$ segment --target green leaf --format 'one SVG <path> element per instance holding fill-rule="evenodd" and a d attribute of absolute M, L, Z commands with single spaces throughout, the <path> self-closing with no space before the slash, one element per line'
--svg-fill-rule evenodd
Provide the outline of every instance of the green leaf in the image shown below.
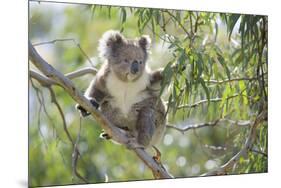
<path fill-rule="evenodd" d="M 222 108 L 223 108 L 223 107 L 225 104 L 227 97 L 230 96 L 231 92 L 231 89 L 229 84 L 227 84 L 223 94 L 222 99 L 220 103 L 220 106 L 218 107 Z"/>
<path fill-rule="evenodd" d="M 240 17 L 240 15 L 238 14 L 232 14 L 229 18 L 229 20 L 227 24 L 228 28 L 227 26 L 228 29 L 229 35 L 229 40 L 230 40 L 233 30 L 237 22 Z"/>
<path fill-rule="evenodd" d="M 122 24 L 126 22 L 127 15 L 126 10 L 127 9 L 123 8 L 121 10 L 121 18 Z"/>
<path fill-rule="evenodd" d="M 222 65 L 225 70 L 225 71 L 227 75 L 228 79 L 231 79 L 231 75 L 227 65 L 226 64 L 224 57 L 218 52 L 217 51 L 218 59 L 219 63 Z"/>
<path fill-rule="evenodd" d="M 163 92 L 165 87 L 166 87 L 166 85 L 170 84 L 172 76 L 173 76 L 173 70 L 171 66 L 173 62 L 174 61 L 170 61 L 166 66 L 163 71 L 163 79 L 161 84 L 160 95 L 161 96 Z"/>
<path fill-rule="evenodd" d="M 219 31 L 217 22 L 215 22 L 215 38 L 214 40 L 216 43 L 218 34 Z"/>
<path fill-rule="evenodd" d="M 91 8 L 91 19 L 93 19 L 97 5 L 92 5 Z"/>
<path fill-rule="evenodd" d="M 203 80 L 200 76 L 199 81 L 205 92 L 206 96 L 208 100 L 209 102 L 210 100 L 210 95 L 209 90 L 205 83 L 204 78 Z"/>
<path fill-rule="evenodd" d="M 239 88 L 242 93 L 241 92 L 242 96 L 243 102 L 244 105 L 248 105 L 247 90 L 245 89 L 247 89 L 244 81 L 242 80 L 240 81 L 239 82 Z"/>

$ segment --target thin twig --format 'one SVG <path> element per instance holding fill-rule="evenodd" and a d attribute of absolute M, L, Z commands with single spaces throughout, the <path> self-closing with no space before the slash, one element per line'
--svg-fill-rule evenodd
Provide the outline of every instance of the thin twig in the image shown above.
<path fill-rule="evenodd" d="M 54 103 L 58 110 L 61 117 L 63 123 L 63 127 L 68 139 L 71 143 L 74 148 L 74 142 L 68 130 L 64 114 L 62 109 L 56 98 L 56 96 L 52 88 L 53 87 L 48 87 L 51 97 L 52 104 L 53 103 Z"/>
<path fill-rule="evenodd" d="M 230 123 L 231 125 L 235 125 L 243 127 L 244 126 L 248 126 L 252 123 L 251 122 L 250 120 L 234 120 L 223 118 L 222 119 L 218 119 L 212 122 L 208 122 L 196 124 L 187 125 L 184 127 L 182 127 L 182 128 L 171 124 L 167 125 L 167 128 L 175 129 L 183 134 L 188 131 L 190 130 L 199 129 L 205 127 L 213 127 L 219 125 L 219 123 L 226 122 Z"/>
<path fill-rule="evenodd" d="M 189 32 L 187 30 L 182 24 L 176 17 L 176 16 L 172 14 L 172 13 L 167 10 L 163 11 L 165 12 L 173 18 L 183 30 L 189 38 L 191 37 Z"/>
<path fill-rule="evenodd" d="M 29 72 L 31 77 L 37 80 L 42 86 L 47 87 L 51 86 L 52 85 L 57 85 L 57 82 L 37 72 L 33 70 L 30 70 Z M 91 67 L 87 67 L 65 74 L 65 75 L 67 78 L 72 79 L 83 76 L 87 74 L 91 74 L 95 75 L 97 73 L 97 69 Z"/>
<path fill-rule="evenodd" d="M 249 150 L 251 151 L 258 154 L 262 155 L 262 156 L 267 158 L 268 157 L 267 153 L 251 148 L 253 149 Z"/>
<path fill-rule="evenodd" d="M 74 165 L 75 169 L 74 172 L 76 176 L 83 180 L 83 181 L 87 183 L 87 180 L 81 176 L 79 172 L 77 171 L 76 167 L 78 160 L 78 155 L 80 155 L 80 153 L 77 147 L 76 143 L 74 143 L 73 139 L 70 134 L 68 130 L 64 114 L 61 107 L 58 102 L 56 98 L 56 96 L 52 88 L 53 87 L 48 87 L 48 88 L 50 92 L 51 97 L 51 101 L 54 103 L 58 110 L 60 115 L 63 122 L 63 127 L 69 141 L 71 142 L 73 149 L 74 152 L 72 158 L 76 159 L 75 160 L 74 162 L 75 166 Z M 80 133 L 79 134 L 80 136 Z"/>
<path fill-rule="evenodd" d="M 240 77 L 242 78 L 235 78 L 223 80 L 203 80 L 207 83 L 214 84 L 221 84 L 230 82 L 239 81 L 253 81 L 258 80 L 258 77 L 253 77 L 249 78 L 245 77 Z M 266 74 L 265 72 L 264 75 Z"/>
<path fill-rule="evenodd" d="M 80 44 L 81 43 L 79 43 L 73 38 L 68 38 L 64 39 L 57 39 L 49 41 L 42 42 L 38 43 L 34 43 L 33 46 L 36 46 L 49 44 L 53 44 L 57 42 L 60 42 L 71 41 L 79 48 L 81 52 L 86 58 L 88 60 L 92 67 L 94 67 L 94 64 L 89 57 L 82 48 Z"/>
<path fill-rule="evenodd" d="M 75 143 L 73 150 L 72 157 L 72 164 L 73 174 L 82 180 L 86 183 L 89 183 L 87 179 L 85 178 L 78 172 L 77 167 L 78 160 L 79 154 L 78 145 L 80 138 L 82 123 L 81 116 L 80 118 L 79 125 L 79 129 L 77 137 Z"/>
<path fill-rule="evenodd" d="M 83 68 L 69 73 L 65 74 L 66 77 L 70 79 L 72 79 L 83 76 L 87 74 L 91 74 L 95 75 L 98 71 L 96 68 L 90 67 L 85 67 L 87 68 Z"/>
<path fill-rule="evenodd" d="M 214 98 L 210 99 L 209 100 L 207 99 L 201 100 L 195 103 L 186 105 L 181 105 L 177 107 L 178 109 L 187 108 L 193 108 L 205 103 L 212 102 L 219 102 L 223 100 L 223 98 Z M 235 94 L 226 98 L 225 100 L 227 100 L 240 96 L 240 94 L 236 93 L 238 94 Z"/>
<path fill-rule="evenodd" d="M 45 101 L 42 91 L 37 87 L 34 85 L 36 84 L 34 84 L 32 79 L 30 79 L 30 81 L 32 85 L 35 90 L 36 94 L 40 104 L 42 104 L 43 110 L 47 118 L 51 124 L 51 125 L 53 129 L 53 135 L 57 136 L 55 137 L 58 138 L 61 142 L 62 140 L 57 133 L 54 121 L 53 120 L 49 114 L 46 108 Z M 41 81 L 38 82 L 42 85 Z"/>
<path fill-rule="evenodd" d="M 31 84 L 34 89 L 36 93 L 37 99 L 39 103 L 38 117 L 37 122 L 38 129 L 39 133 L 42 138 L 44 144 L 47 149 L 48 147 L 48 146 L 45 138 L 41 130 L 41 115 L 43 103 L 42 102 L 43 95 L 41 90 L 37 87 L 35 85 L 32 81 L 31 79 Z"/>

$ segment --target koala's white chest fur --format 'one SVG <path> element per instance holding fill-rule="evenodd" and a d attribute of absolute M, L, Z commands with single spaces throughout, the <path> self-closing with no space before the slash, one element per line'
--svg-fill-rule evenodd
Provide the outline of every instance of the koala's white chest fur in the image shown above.
<path fill-rule="evenodd" d="M 149 75 L 145 70 L 141 77 L 137 80 L 133 82 L 126 82 L 122 81 L 112 72 L 110 72 L 107 78 L 106 85 L 107 88 L 110 94 L 113 98 L 112 97 L 111 105 L 116 108 L 119 108 L 124 115 L 125 116 L 127 116 L 131 109 L 132 105 L 133 105 L 139 102 L 148 97 L 148 93 L 144 91 L 149 83 Z"/>

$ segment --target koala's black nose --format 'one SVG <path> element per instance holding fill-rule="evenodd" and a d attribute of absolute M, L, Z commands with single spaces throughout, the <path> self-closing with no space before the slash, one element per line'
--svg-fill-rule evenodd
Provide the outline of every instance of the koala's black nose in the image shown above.
<path fill-rule="evenodd" d="M 137 61 L 134 61 L 131 66 L 131 72 L 132 74 L 136 74 L 139 70 L 139 65 Z"/>

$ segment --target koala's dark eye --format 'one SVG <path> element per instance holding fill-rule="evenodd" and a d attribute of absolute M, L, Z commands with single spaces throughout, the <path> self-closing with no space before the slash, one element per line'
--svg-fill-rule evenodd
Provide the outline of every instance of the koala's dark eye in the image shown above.
<path fill-rule="evenodd" d="M 142 64 L 144 62 L 141 61 L 138 63 Z"/>
<path fill-rule="evenodd" d="M 128 59 L 123 60 L 127 63 L 129 63 Z"/>

